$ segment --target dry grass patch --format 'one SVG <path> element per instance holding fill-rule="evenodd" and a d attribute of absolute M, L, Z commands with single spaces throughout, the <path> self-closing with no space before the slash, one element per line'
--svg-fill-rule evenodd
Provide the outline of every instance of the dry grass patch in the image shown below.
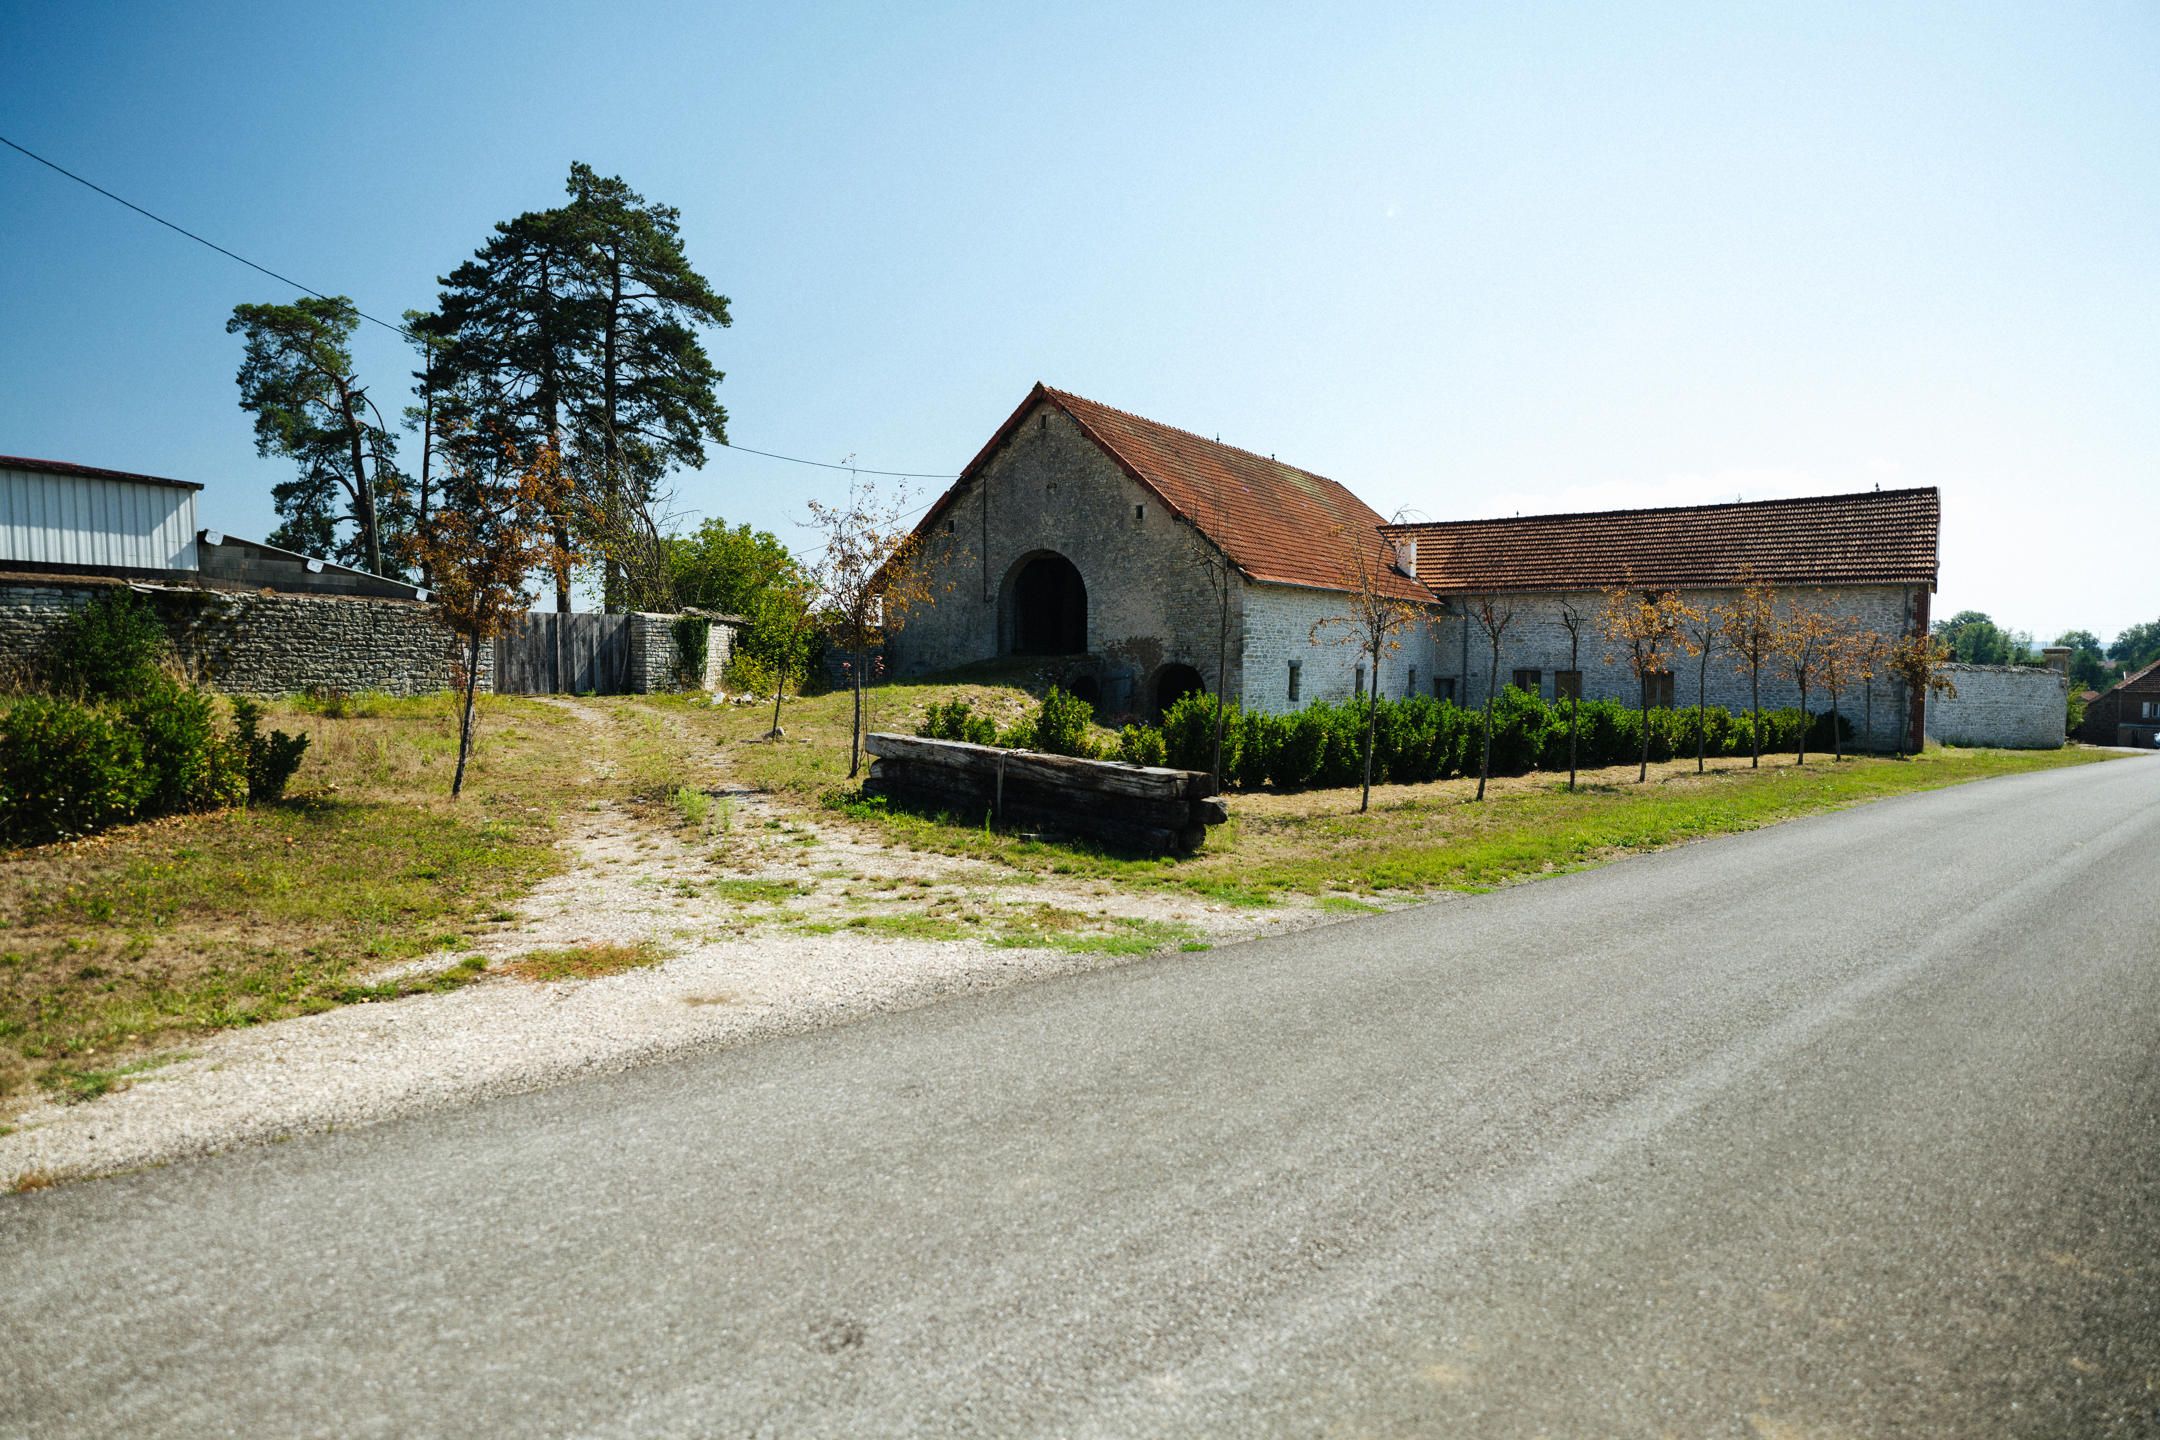
<path fill-rule="evenodd" d="M 684 762 L 686 739 L 673 714 L 628 703 L 575 707 L 519 697 L 480 697 L 477 744 L 459 802 L 447 795 L 457 744 L 453 703 L 445 694 L 405 699 L 368 695 L 270 705 L 265 723 L 310 734 L 310 747 L 285 802 L 127 825 L 78 842 L 0 852 L 0 1116 L 41 1085 L 57 1094 L 182 1036 L 462 984 L 478 972 L 456 967 L 389 983 L 369 983 L 368 975 L 400 962 L 465 947 L 469 932 L 513 918 L 512 900 L 563 863 L 555 844 L 564 813 L 586 805 L 647 803 L 657 820 Z"/>
<path fill-rule="evenodd" d="M 530 952 L 500 966 L 501 973 L 536 983 L 594 979 L 634 969 L 649 968 L 665 961 L 666 953 L 650 941 L 626 945 L 612 942 L 591 942 L 576 946 Z"/>

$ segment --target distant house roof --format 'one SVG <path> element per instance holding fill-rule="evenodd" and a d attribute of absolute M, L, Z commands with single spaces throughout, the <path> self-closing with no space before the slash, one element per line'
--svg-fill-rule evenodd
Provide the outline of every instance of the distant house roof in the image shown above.
<path fill-rule="evenodd" d="M 1389 593 L 1406 600 L 1429 602 L 1431 594 L 1394 568 L 1392 552 L 1380 535 L 1383 519 L 1340 483 L 1288 464 L 1126 412 L 1038 383 L 923 519 L 926 530 L 1039 402 L 1057 407 L 1130 476 L 1175 515 L 1193 524 L 1245 574 L 1258 581 L 1334 590 L 1355 588 L 1345 543 L 1372 547 L 1368 552 Z"/>
<path fill-rule="evenodd" d="M 2132 673 L 2128 674 L 2097 695 L 2087 694 L 2092 699 L 2097 699 L 2123 690 L 2144 680 L 2160 671 L 2160 661 L 2156 661 Z"/>
<path fill-rule="evenodd" d="M 1936 584 L 1940 493 L 1930 487 L 1744 503 L 1386 526 L 1388 536 L 1416 542 L 1415 572 L 1437 595 L 1592 589 L 1620 585 L 1699 588 L 1737 585 L 1750 575 L 1780 586 L 1828 584 Z"/>
<path fill-rule="evenodd" d="M 144 474 L 114 470 L 68 462 L 15 456 L 0 455 L 0 467 L 42 473 L 97 479 L 106 479 L 183 488 L 198 491 L 204 488 L 200 483 Z"/>

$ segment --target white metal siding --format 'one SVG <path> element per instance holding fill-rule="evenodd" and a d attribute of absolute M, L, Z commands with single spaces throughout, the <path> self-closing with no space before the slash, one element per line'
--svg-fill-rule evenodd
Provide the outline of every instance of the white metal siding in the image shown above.
<path fill-rule="evenodd" d="M 195 492 L 189 488 L 0 467 L 0 565 L 10 561 L 88 568 L 116 567 L 152 570 L 192 570 L 197 568 Z"/>

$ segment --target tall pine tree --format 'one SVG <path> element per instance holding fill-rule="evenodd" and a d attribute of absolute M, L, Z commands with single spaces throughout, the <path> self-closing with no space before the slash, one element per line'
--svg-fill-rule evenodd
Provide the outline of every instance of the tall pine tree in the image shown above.
<path fill-rule="evenodd" d="M 703 464 L 706 440 L 725 443 L 725 413 L 714 393 L 723 376 L 702 347 L 701 329 L 729 325 L 728 302 L 687 262 L 676 209 L 647 201 L 617 177 L 601 177 L 581 162 L 571 167 L 566 205 L 504 221 L 475 257 L 444 278 L 440 309 L 429 324 L 445 341 L 437 360 L 437 403 L 452 413 L 469 462 L 486 463 L 506 445 L 526 453 L 545 443 L 563 455 L 580 491 L 551 522 L 564 554 L 580 517 L 597 517 L 597 548 L 605 552 L 609 534 L 627 534 L 670 467 Z M 621 561 L 607 555 L 603 591 L 610 609 L 621 603 Z M 569 575 L 556 576 L 557 609 L 569 609 Z"/>
<path fill-rule="evenodd" d="M 647 201 L 618 177 L 600 177 L 585 163 L 573 163 L 569 183 L 570 207 L 587 242 L 584 298 L 591 328 L 590 383 L 575 421 L 574 451 L 596 488 L 607 534 L 627 533 L 629 519 L 651 500 L 662 477 L 673 465 L 702 466 L 707 438 L 724 443 L 726 414 L 714 393 L 722 377 L 699 341 L 699 328 L 729 326 L 728 302 L 690 265 L 681 242 L 678 210 Z M 606 608 L 621 608 L 623 583 L 621 558 L 604 556 Z"/>
<path fill-rule="evenodd" d="M 242 408 L 253 414 L 258 453 L 294 459 L 299 474 L 273 488 L 273 499 L 282 521 L 269 543 L 385 573 L 385 530 L 395 534 L 402 508 L 402 482 L 395 463 L 396 439 L 356 376 L 349 343 L 359 323 L 357 308 L 347 297 L 307 297 L 286 305 L 239 304 L 226 327 L 246 340 L 237 380 Z"/>
<path fill-rule="evenodd" d="M 585 320 L 579 298 L 585 246 L 574 217 L 560 209 L 527 213 L 496 225 L 494 234 L 475 256 L 443 279 L 440 306 L 430 329 L 446 338 L 436 363 L 442 384 L 468 423 L 457 440 L 475 473 L 492 473 L 503 453 L 563 452 L 566 418 L 579 401 Z M 559 554 L 569 553 L 571 515 L 567 507 L 549 518 Z M 555 581 L 557 610 L 570 610 L 570 572 L 558 565 Z"/>

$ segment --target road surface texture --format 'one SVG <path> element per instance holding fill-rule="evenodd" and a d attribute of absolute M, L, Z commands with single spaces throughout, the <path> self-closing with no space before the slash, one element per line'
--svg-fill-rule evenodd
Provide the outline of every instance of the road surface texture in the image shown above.
<path fill-rule="evenodd" d="M 747 1435 L 2156 1436 L 2160 1424 L 2160 761 L 2126 760 L 1906 797 L 1498 893 L 971 999 L 406 1121 L 0 1201 L 0 1433 L 28 1435 Z"/>

